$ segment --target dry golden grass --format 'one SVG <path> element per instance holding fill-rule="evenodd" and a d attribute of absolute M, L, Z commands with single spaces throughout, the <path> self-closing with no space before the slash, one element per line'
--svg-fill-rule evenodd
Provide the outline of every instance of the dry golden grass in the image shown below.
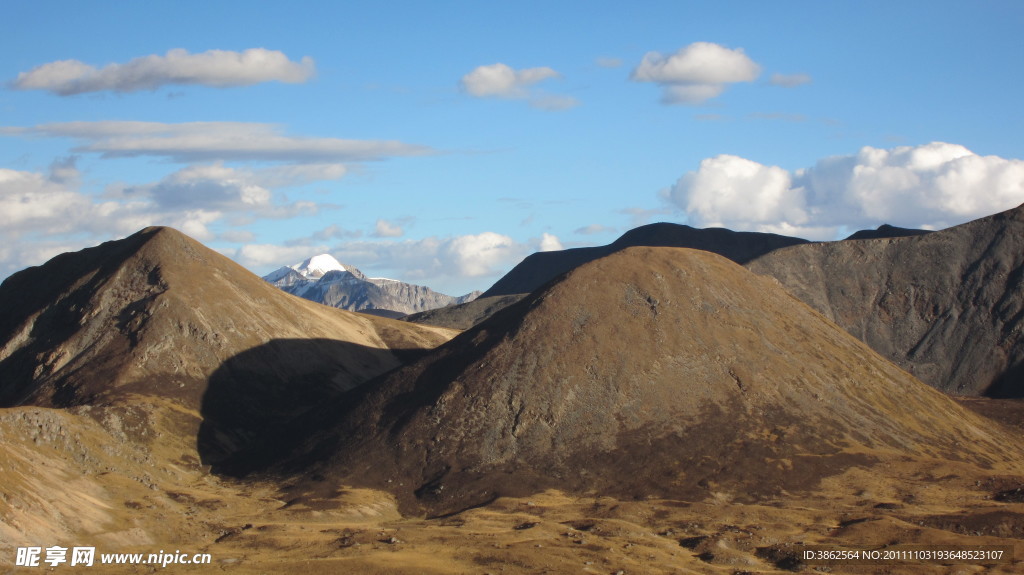
<path fill-rule="evenodd" d="M 573 273 L 571 281 L 523 304 L 527 314 L 468 333 L 444 351 L 375 383 L 387 387 L 366 417 L 377 427 L 361 446 L 362 465 L 376 465 L 373 448 L 401 439 L 419 459 L 383 466 L 363 483 L 349 482 L 343 460 L 327 457 L 321 467 L 242 481 L 212 476 L 196 440 L 209 403 L 195 401 L 233 359 L 244 365 L 275 345 L 259 340 L 242 346 L 204 347 L 189 339 L 198 388 L 187 395 L 167 393 L 160 380 L 130 381 L 107 401 L 62 408 L 22 406 L 0 409 L 0 565 L 13 572 L 16 547 L 94 545 L 99 553 L 210 553 L 211 566 L 93 566 L 88 573 L 363 573 L 371 574 L 694 573 L 719 574 L 813 572 L 797 555 L 803 545 L 1009 545 L 1024 560 L 1024 443 L 1022 431 L 973 413 L 988 413 L 1019 422 L 1020 404 L 970 401 L 971 412 L 900 371 L 776 287 L 723 259 L 690 251 L 627 250 Z M 137 332 L 124 333 L 134 368 L 150 378 L 166 367 L 161 325 L 184 317 L 210 339 L 244 314 L 230 308 L 255 293 L 300 316 L 293 305 L 248 279 L 206 285 L 208 295 L 227 284 L 240 293 L 188 317 L 188 302 L 155 308 Z M 317 311 L 338 320 L 332 333 L 361 342 L 343 362 L 353 362 L 357 382 L 399 361 L 398 353 L 372 365 L 359 363 L 365 350 L 416 352 L 447 338 L 446 333 Z M 881 565 L 828 567 L 830 573 L 1015 573 L 1024 568 L 1020 562 L 995 565 Z M 419 510 L 414 499 L 433 459 L 456 470 L 434 486 L 456 496 Z M 505 482 L 499 497 L 475 507 L 464 495 L 496 476 Z M 270 338 L 281 326 L 261 317 Z M 232 357 L 206 359 L 212 348 Z"/>

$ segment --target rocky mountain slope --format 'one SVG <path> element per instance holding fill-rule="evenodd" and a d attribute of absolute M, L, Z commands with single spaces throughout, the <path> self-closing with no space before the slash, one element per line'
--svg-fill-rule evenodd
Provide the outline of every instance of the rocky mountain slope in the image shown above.
<path fill-rule="evenodd" d="M 656 223 L 630 230 L 611 244 L 604 246 L 535 253 L 525 259 L 473 302 L 412 314 L 403 320 L 411 322 L 460 329 L 467 329 L 562 274 L 583 264 L 626 248 L 636 246 L 692 248 L 716 253 L 742 264 L 779 248 L 809 243 L 805 240 L 772 234 L 733 231 L 719 228 L 699 229 L 673 223 Z M 923 234 L 928 232 L 884 225 L 874 230 L 860 230 L 849 239 L 894 237 Z"/>
<path fill-rule="evenodd" d="M 1024 535 L 1022 433 L 964 411 L 871 352 L 774 285 L 708 253 L 660 249 L 630 250 L 589 264 L 432 352 L 453 333 L 354 314 L 287 295 L 175 231 L 152 227 L 130 238 L 62 257 L 7 279 L 0 291 L 0 557 L 11 570 L 19 546 L 96 546 L 96 573 L 163 572 L 153 564 L 102 565 L 101 553 L 202 553 L 213 559 L 210 565 L 168 566 L 167 572 L 288 573 L 572 573 L 781 573 L 820 568 L 801 562 L 801 546 L 1000 545 L 1011 550 Z M 1020 402 L 974 398 L 961 403 L 1019 424 Z M 276 465 L 241 479 L 210 473 L 255 455 Z M 894 575 L 947 572 L 948 565 L 884 565 Z M 1020 559 L 984 566 L 986 574 L 1020 573 Z M 856 572 L 858 567 L 830 566 L 831 572 Z"/>
<path fill-rule="evenodd" d="M 469 302 L 478 297 L 479 291 L 459 297 L 450 296 L 436 292 L 427 287 L 384 278 L 370 278 L 354 267 L 341 264 L 329 254 L 321 254 L 294 265 L 281 268 L 262 278 L 284 291 L 315 302 L 342 309 L 397 317 Z"/>
<path fill-rule="evenodd" d="M 317 472 L 341 482 L 387 489 L 410 509 L 423 508 L 440 515 L 507 496 L 525 495 L 549 488 L 630 498 L 663 497 L 698 500 L 710 497 L 753 500 L 812 487 L 824 478 L 855 466 L 869 467 L 892 458 L 951 459 L 986 466 L 1024 455 L 999 429 L 902 371 L 784 291 L 774 280 L 757 276 L 723 257 L 691 249 L 631 248 L 584 265 L 463 334 L 421 360 L 389 374 L 366 388 L 360 400 L 328 408 L 320 421 L 335 428 L 309 443 L 298 467 L 305 469 L 310 459 L 326 461 Z"/>
<path fill-rule="evenodd" d="M 474 301 L 418 313 L 402 319 L 410 322 L 465 330 L 563 274 L 583 264 L 633 246 L 693 248 L 716 253 L 741 263 L 778 248 L 808 242 L 806 240 L 773 234 L 733 231 L 720 228 L 696 229 L 689 226 L 669 223 L 656 223 L 639 227 L 627 232 L 610 245 L 534 253 L 523 260 Z"/>
<path fill-rule="evenodd" d="M 777 278 L 785 288 L 904 369 L 937 388 L 956 394 L 1024 397 L 1024 206 L 941 231 L 910 237 L 822 243 L 780 249 L 748 264 L 750 270 Z"/>
<path fill-rule="evenodd" d="M 400 320 L 423 325 L 436 326 L 460 330 L 467 330 L 507 307 L 525 298 L 528 294 L 512 294 L 476 298 L 470 302 L 458 304 L 405 316 Z"/>
<path fill-rule="evenodd" d="M 939 232 L 882 226 L 874 230 L 861 230 L 843 241 L 810 243 L 800 241 L 746 260 L 746 266 L 757 273 L 775 277 L 798 298 L 831 319 L 889 359 L 936 388 L 962 395 L 986 394 L 999 397 L 1024 397 L 1024 348 L 1021 344 L 1021 282 L 1024 241 L 1019 230 L 1022 207 Z M 529 275 L 545 268 L 527 259 L 477 301 L 412 316 L 406 320 L 424 324 L 466 329 L 526 295 L 487 296 L 493 291 L 503 292 L 505 286 L 530 287 Z M 557 261 L 571 266 L 615 245 L 626 245 L 629 233 L 610 246 L 580 251 Z M 671 224 L 658 224 L 662 230 L 673 230 Z M 714 251 L 718 248 L 710 242 L 704 249 Z"/>
<path fill-rule="evenodd" d="M 162 547 L 207 545 L 222 535 L 223 508 L 265 514 L 267 501 L 209 476 L 209 465 L 266 434 L 274 434 L 281 423 L 449 339 L 454 332 L 355 314 L 327 307 L 285 294 L 221 255 L 169 228 L 147 228 L 128 238 L 57 257 L 43 265 L 17 273 L 0 284 L 0 480 L 0 551 L 14 560 L 14 545 L 97 545 L 106 550 L 133 549 L 150 553 Z"/>
<path fill-rule="evenodd" d="M 200 441 L 211 458 L 282 417 L 289 417 L 328 396 L 350 388 L 399 364 L 411 350 L 431 348 L 446 340 L 453 332 L 363 316 L 329 308 L 284 294 L 225 257 L 170 228 L 147 228 L 128 238 L 57 257 L 42 266 L 19 272 L 0 284 L 0 406 L 29 405 L 44 407 L 133 404 L 142 396 L 170 400 L 190 415 L 192 426 L 203 424 Z"/>

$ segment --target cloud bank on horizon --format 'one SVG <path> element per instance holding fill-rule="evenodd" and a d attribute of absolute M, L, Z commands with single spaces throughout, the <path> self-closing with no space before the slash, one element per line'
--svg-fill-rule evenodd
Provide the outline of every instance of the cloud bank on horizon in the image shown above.
<path fill-rule="evenodd" d="M 697 170 L 686 173 L 664 195 L 673 205 L 684 212 L 693 224 L 700 227 L 722 227 L 778 233 L 818 239 L 832 239 L 839 229 L 859 229 L 883 222 L 902 227 L 936 229 L 989 215 L 1024 203 L 1024 161 L 993 156 L 978 156 L 963 146 L 941 142 L 882 149 L 865 146 L 857 154 L 824 158 L 811 167 L 790 171 L 732 155 L 721 155 L 703 160 Z"/>
<path fill-rule="evenodd" d="M 373 275 L 420 282 L 450 294 L 485 288 L 531 252 L 608 243 L 630 228 L 657 220 L 787 234 L 823 241 L 884 223 L 906 227 L 941 228 L 1024 204 L 1024 151 L 1016 140 L 1018 80 L 997 72 L 1015 61 L 1009 15 L 984 13 L 972 30 L 969 8 L 951 4 L 897 42 L 892 32 L 917 16 L 910 8 L 895 7 L 885 20 L 866 10 L 861 21 L 879 41 L 869 46 L 824 24 L 860 18 L 825 4 L 804 7 L 824 25 L 793 28 L 785 9 L 752 7 L 751 24 L 726 17 L 734 7 L 661 5 L 625 22 L 617 12 L 595 9 L 584 14 L 553 3 L 551 19 L 524 19 L 512 7 L 478 6 L 452 13 L 409 6 L 385 15 L 366 5 L 347 11 L 327 2 L 316 6 L 316 22 L 301 14 L 247 15 L 247 26 L 232 30 L 204 24 L 199 3 L 156 19 L 145 5 L 126 7 L 122 26 L 142 26 L 144 37 L 119 36 L 120 28 L 83 7 L 46 34 L 31 25 L 11 31 L 43 38 L 0 56 L 0 106 L 8 119 L 0 122 L 0 278 L 54 256 L 160 224 L 178 228 L 261 274 L 325 251 Z M 75 21 L 88 22 L 109 41 L 104 47 L 83 40 Z M 942 51 L 951 29 L 993 44 L 959 42 L 955 51 Z M 993 65 L 976 66 L 983 52 Z"/>

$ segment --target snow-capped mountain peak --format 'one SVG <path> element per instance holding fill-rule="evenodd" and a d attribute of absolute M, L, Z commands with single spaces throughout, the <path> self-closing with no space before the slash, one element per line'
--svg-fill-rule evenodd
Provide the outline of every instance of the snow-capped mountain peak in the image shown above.
<path fill-rule="evenodd" d="M 309 279 L 317 279 L 332 271 L 348 271 L 346 267 L 339 262 L 332 256 L 328 254 L 320 254 L 307 259 L 300 263 L 288 267 Z"/>
<path fill-rule="evenodd" d="M 280 268 L 262 278 L 288 293 L 327 305 L 353 311 L 372 310 L 378 312 L 386 312 L 394 317 L 469 301 L 478 296 L 479 291 L 458 298 L 435 292 L 428 287 L 411 284 L 388 278 L 369 278 L 356 268 L 343 265 L 330 255 L 321 254 L 294 265 Z"/>

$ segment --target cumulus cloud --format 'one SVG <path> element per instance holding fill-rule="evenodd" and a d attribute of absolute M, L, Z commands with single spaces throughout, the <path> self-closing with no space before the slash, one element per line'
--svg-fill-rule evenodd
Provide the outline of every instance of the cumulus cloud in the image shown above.
<path fill-rule="evenodd" d="M 172 225 L 200 237 L 210 237 L 204 225 L 220 216 L 203 210 L 188 210 L 174 214 L 160 213 L 150 201 L 118 201 L 95 198 L 78 190 L 78 173 L 73 161 L 65 159 L 54 162 L 48 173 L 21 171 L 0 168 L 0 278 L 30 265 L 37 265 L 59 253 L 83 248 L 98 243 L 89 238 L 110 239 L 110 235 L 125 235 L 147 226 L 157 224 Z"/>
<path fill-rule="evenodd" d="M 321 177 L 339 173 L 330 167 L 304 166 L 311 169 L 297 174 L 268 169 L 232 168 L 221 163 L 189 166 L 168 175 L 157 182 L 130 186 L 110 186 L 103 195 L 82 191 L 75 157 L 56 159 L 45 173 L 0 168 L 0 245 L 8 245 L 0 254 L 0 278 L 26 266 L 42 263 L 42 257 L 93 245 L 94 239 L 105 240 L 153 225 L 171 226 L 202 241 L 218 237 L 211 225 L 224 222 L 233 226 L 258 218 L 284 218 L 314 214 L 333 205 L 303 201 L 285 202 L 267 183 L 300 183 L 311 177 Z M 234 242 L 251 241 L 251 232 L 230 229 L 220 234 L 219 238 Z"/>
<path fill-rule="evenodd" d="M 774 86 L 785 87 L 790 88 L 811 83 L 811 77 L 806 74 L 796 74 L 788 75 L 776 73 L 770 77 L 769 83 Z"/>
<path fill-rule="evenodd" d="M 335 171 L 342 169 L 337 163 L 379 160 L 390 157 L 423 155 L 433 153 L 430 148 L 396 141 L 301 137 L 282 134 L 280 127 L 272 124 L 235 122 L 191 122 L 174 124 L 154 122 L 116 121 L 46 123 L 28 128 L 12 127 L 0 128 L 0 135 L 17 136 L 37 136 L 75 139 L 81 143 L 72 150 L 77 153 L 95 153 L 107 158 L 150 156 L 186 163 L 217 161 L 267 161 L 332 166 Z"/>
<path fill-rule="evenodd" d="M 177 171 L 165 177 L 156 184 L 128 187 L 120 191 L 125 198 L 146 198 L 152 201 L 158 209 L 175 211 L 188 210 L 203 210 L 207 212 L 243 212 L 269 218 L 283 218 L 303 214 L 316 214 L 318 206 L 310 202 L 296 202 L 285 204 L 275 202 L 271 190 L 266 186 L 266 182 L 297 181 L 282 176 L 274 171 L 252 170 L 228 167 L 219 162 L 214 164 L 190 166 Z"/>
<path fill-rule="evenodd" d="M 811 167 L 793 171 L 730 155 L 722 155 L 702 161 L 698 170 L 685 174 L 664 195 L 675 206 L 684 211 L 693 225 L 785 233 L 817 239 L 832 239 L 840 228 L 875 227 L 883 223 L 906 227 L 941 228 L 999 212 L 1024 203 L 1024 161 L 993 156 L 979 156 L 963 146 L 940 142 L 887 149 L 864 147 L 857 154 L 824 158 Z"/>
<path fill-rule="evenodd" d="M 726 221 L 761 222 L 765 223 L 784 221 L 802 224 L 806 222 L 807 216 L 802 207 L 804 203 L 803 190 L 791 190 L 791 177 L 787 171 L 779 167 L 767 166 L 730 154 L 702 160 L 699 170 L 684 175 L 671 190 L 671 199 L 690 215 L 697 218 L 701 226 L 724 226 Z"/>
<path fill-rule="evenodd" d="M 0 168 L 0 228 L 7 239 L 15 238 L 21 233 L 35 231 L 65 232 L 72 229 L 80 214 L 90 212 L 94 207 L 87 198 L 79 194 L 68 184 L 68 180 L 77 180 L 77 170 L 71 165 L 56 161 L 49 174 L 11 170 Z"/>
<path fill-rule="evenodd" d="M 486 276 L 494 272 L 496 268 L 513 259 L 519 257 L 522 251 L 522 247 L 510 237 L 492 232 L 484 232 L 480 234 L 459 236 L 446 241 L 440 251 L 442 262 L 446 262 L 451 267 L 460 275 L 470 277 Z"/>
<path fill-rule="evenodd" d="M 193 54 L 183 49 L 170 50 L 164 55 L 147 55 L 122 64 L 114 63 L 98 68 L 76 60 L 67 60 L 51 62 L 19 74 L 12 84 L 14 88 L 22 90 L 45 90 L 63 96 L 102 91 L 127 92 L 156 89 L 165 85 L 202 85 L 221 88 L 249 85 L 273 81 L 292 83 L 306 82 L 315 74 L 314 60 L 305 56 L 300 62 L 291 61 L 283 52 L 257 48 L 241 52 L 216 50 Z"/>
<path fill-rule="evenodd" d="M 563 245 L 557 236 L 547 233 L 543 233 L 538 246 L 538 251 L 544 252 L 551 251 L 560 251 L 565 249 Z"/>
<path fill-rule="evenodd" d="M 375 226 L 375 230 L 373 234 L 376 237 L 399 237 L 405 234 L 403 227 L 402 226 L 382 219 L 378 219 Z"/>
<path fill-rule="evenodd" d="M 548 67 L 540 67 L 516 70 L 503 63 L 480 66 L 461 78 L 461 87 L 469 94 L 478 97 L 524 98 L 528 96 L 528 88 L 534 84 L 546 79 L 558 77 L 559 73 Z"/>
<path fill-rule="evenodd" d="M 271 244 L 247 244 L 237 249 L 234 258 L 247 267 L 254 268 L 280 267 L 290 265 L 295 262 L 300 262 L 316 254 L 329 252 L 330 248 L 325 245 L 299 245 L 287 246 Z"/>
<path fill-rule="evenodd" d="M 561 110 L 576 106 L 579 102 L 570 96 L 546 94 L 535 89 L 534 85 L 546 79 L 561 77 L 556 71 L 548 67 L 540 67 L 516 70 L 502 62 L 478 67 L 462 77 L 460 84 L 462 90 L 472 96 L 480 98 L 490 97 L 527 100 L 535 107 L 552 110 Z"/>
<path fill-rule="evenodd" d="M 656 52 L 648 52 L 631 74 L 631 79 L 638 82 L 653 82 L 663 89 L 662 102 L 668 104 L 699 104 L 720 95 L 730 83 L 751 82 L 760 75 L 760 66 L 747 56 L 741 48 L 731 49 L 709 42 L 697 42 L 680 49 L 674 54 L 666 55 Z"/>
<path fill-rule="evenodd" d="M 150 195 L 160 207 L 173 209 L 185 207 L 200 207 L 210 209 L 264 208 L 271 203 L 271 191 L 253 182 L 250 175 L 226 166 L 221 163 L 211 165 L 191 166 L 170 174 L 148 190 Z"/>
<path fill-rule="evenodd" d="M 623 61 L 621 58 L 609 57 L 600 57 L 595 60 L 597 65 L 603 68 L 617 68 L 623 66 Z"/>
<path fill-rule="evenodd" d="M 146 156 L 189 164 L 153 182 L 108 185 L 103 193 L 81 190 L 75 155 L 56 160 L 47 173 L 0 169 L 0 242 L 17 240 L 36 245 L 58 245 L 77 249 L 90 244 L 92 238 L 110 239 L 111 235 L 125 235 L 151 225 L 169 225 L 203 241 L 219 237 L 230 242 L 246 238 L 237 228 L 261 218 L 279 219 L 310 215 L 339 206 L 323 202 L 289 201 L 280 189 L 344 177 L 349 169 L 348 163 L 427 153 L 431 150 L 398 142 L 305 138 L 285 135 L 274 125 L 226 122 L 202 122 L 178 124 L 112 121 L 51 124 L 25 128 L 0 127 L 0 135 L 19 137 L 48 137 L 77 139 L 76 153 L 116 157 Z M 0 261 L 0 273 L 40 262 L 20 259 L 31 255 L 31 250 L 7 251 L 15 259 Z M 70 243 L 60 239 L 74 237 Z"/>

